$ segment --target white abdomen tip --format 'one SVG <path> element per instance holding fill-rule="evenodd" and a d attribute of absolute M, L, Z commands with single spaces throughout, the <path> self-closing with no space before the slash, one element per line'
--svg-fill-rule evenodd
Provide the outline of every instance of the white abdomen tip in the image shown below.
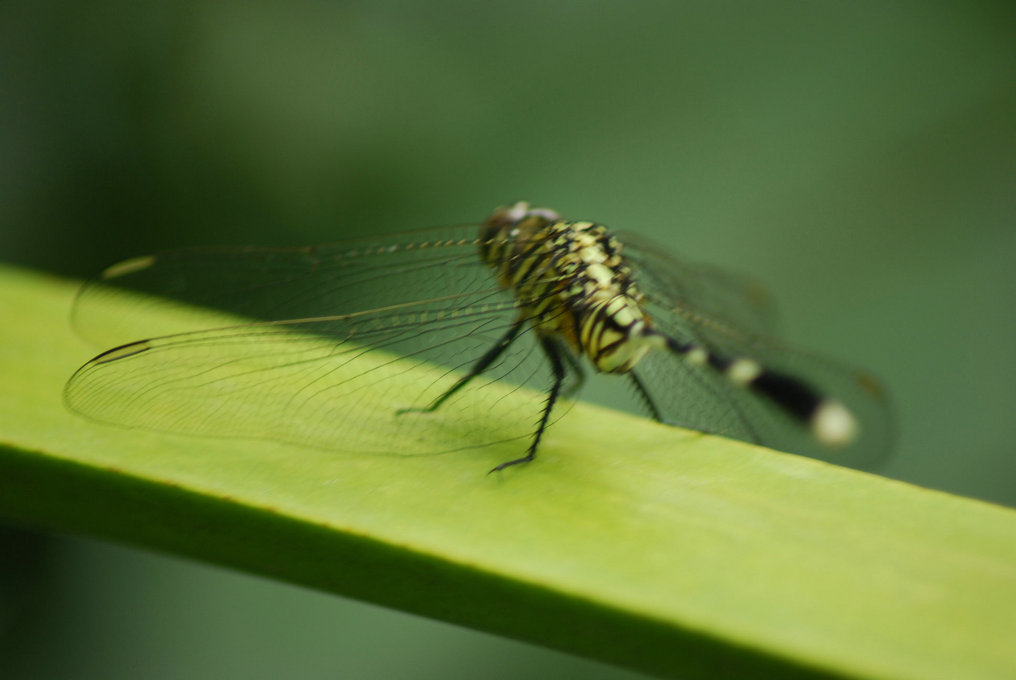
<path fill-rule="evenodd" d="M 858 432 L 858 424 L 852 413 L 840 402 L 833 400 L 826 400 L 820 405 L 811 418 L 811 428 L 816 439 L 828 446 L 835 447 L 843 446 L 850 443 L 856 439 Z"/>
<path fill-rule="evenodd" d="M 747 358 L 739 358 L 729 365 L 726 370 L 727 377 L 736 384 L 742 386 L 747 386 L 760 376 L 763 369 L 757 361 Z"/>

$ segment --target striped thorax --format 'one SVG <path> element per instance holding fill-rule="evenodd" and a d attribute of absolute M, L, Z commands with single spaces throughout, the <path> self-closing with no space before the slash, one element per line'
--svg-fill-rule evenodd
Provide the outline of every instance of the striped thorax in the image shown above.
<path fill-rule="evenodd" d="M 665 347 L 665 339 L 653 329 L 651 321 L 642 307 L 643 298 L 622 255 L 622 244 L 603 226 L 592 222 L 562 220 L 556 212 L 546 209 L 530 209 L 526 202 L 497 209 L 486 222 L 481 235 L 481 255 L 492 268 L 501 286 L 514 292 L 521 314 L 538 333 L 563 339 L 575 355 L 587 357 L 599 371 L 606 373 L 628 373 L 652 347 Z"/>

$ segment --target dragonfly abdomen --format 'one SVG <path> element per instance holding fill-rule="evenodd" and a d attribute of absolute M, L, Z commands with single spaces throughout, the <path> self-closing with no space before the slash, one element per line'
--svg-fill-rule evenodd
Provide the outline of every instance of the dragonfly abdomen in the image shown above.
<path fill-rule="evenodd" d="M 667 347 L 690 364 L 710 369 L 720 373 L 735 387 L 748 390 L 772 404 L 791 418 L 809 429 L 813 437 L 823 445 L 835 448 L 849 444 L 855 440 L 858 434 L 858 425 L 854 416 L 841 402 L 821 393 L 805 382 L 797 378 L 765 367 L 755 359 L 748 357 L 728 357 L 709 350 L 695 343 L 682 344 L 670 338 L 666 338 Z"/>

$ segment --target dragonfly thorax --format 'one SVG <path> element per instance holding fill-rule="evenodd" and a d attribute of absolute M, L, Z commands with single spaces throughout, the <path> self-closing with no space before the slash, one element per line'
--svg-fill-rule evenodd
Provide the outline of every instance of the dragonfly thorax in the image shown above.
<path fill-rule="evenodd" d="M 599 372 L 624 373 L 630 371 L 652 348 L 665 346 L 665 339 L 656 332 L 642 306 L 643 298 L 621 253 L 621 244 L 604 226 L 591 222 L 561 220 L 556 212 L 546 209 L 531 209 L 527 203 L 521 202 L 497 209 L 485 223 L 481 237 L 481 253 L 502 286 L 513 292 L 521 314 L 539 334 L 560 339 L 576 354 L 587 356 Z"/>
<path fill-rule="evenodd" d="M 639 303 L 627 295 L 618 295 L 612 298 L 596 301 L 593 306 L 584 310 L 579 319 L 579 342 L 578 351 L 588 356 L 598 371 L 606 373 L 628 373 L 652 348 L 662 348 L 666 346 L 665 338 L 653 329 L 651 323 L 645 315 Z"/>

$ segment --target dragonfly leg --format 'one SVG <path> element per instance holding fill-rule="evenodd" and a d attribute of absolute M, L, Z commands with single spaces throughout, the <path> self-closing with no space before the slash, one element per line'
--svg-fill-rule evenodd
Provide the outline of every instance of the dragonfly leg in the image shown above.
<path fill-rule="evenodd" d="M 651 417 L 658 422 L 665 422 L 661 412 L 645 385 L 634 369 L 628 373 L 639 396 L 650 413 Z"/>
<path fill-rule="evenodd" d="M 399 415 L 409 412 L 432 412 L 436 410 L 448 399 L 465 386 L 474 378 L 483 373 L 513 342 L 524 325 L 524 319 L 518 319 L 507 331 L 488 351 L 475 362 L 468 373 L 460 378 L 454 385 L 436 399 L 428 406 L 424 408 L 408 408 L 400 409 L 395 413 Z"/>
<path fill-rule="evenodd" d="M 574 383 L 562 388 L 562 393 L 567 399 L 579 392 L 584 383 L 586 378 L 586 374 L 581 362 L 577 356 L 571 351 L 567 349 L 559 349 L 559 354 L 565 361 L 569 370 L 575 379 Z"/>
<path fill-rule="evenodd" d="M 527 454 L 523 457 L 505 462 L 493 468 L 490 473 L 500 471 L 511 466 L 532 461 L 535 457 L 536 452 L 543 434 L 548 425 L 551 413 L 562 389 L 566 375 L 566 360 L 570 364 L 570 360 L 562 358 L 566 351 L 553 338 L 541 337 L 540 342 L 551 366 L 554 377 L 554 382 L 548 394 L 540 421 Z"/>

